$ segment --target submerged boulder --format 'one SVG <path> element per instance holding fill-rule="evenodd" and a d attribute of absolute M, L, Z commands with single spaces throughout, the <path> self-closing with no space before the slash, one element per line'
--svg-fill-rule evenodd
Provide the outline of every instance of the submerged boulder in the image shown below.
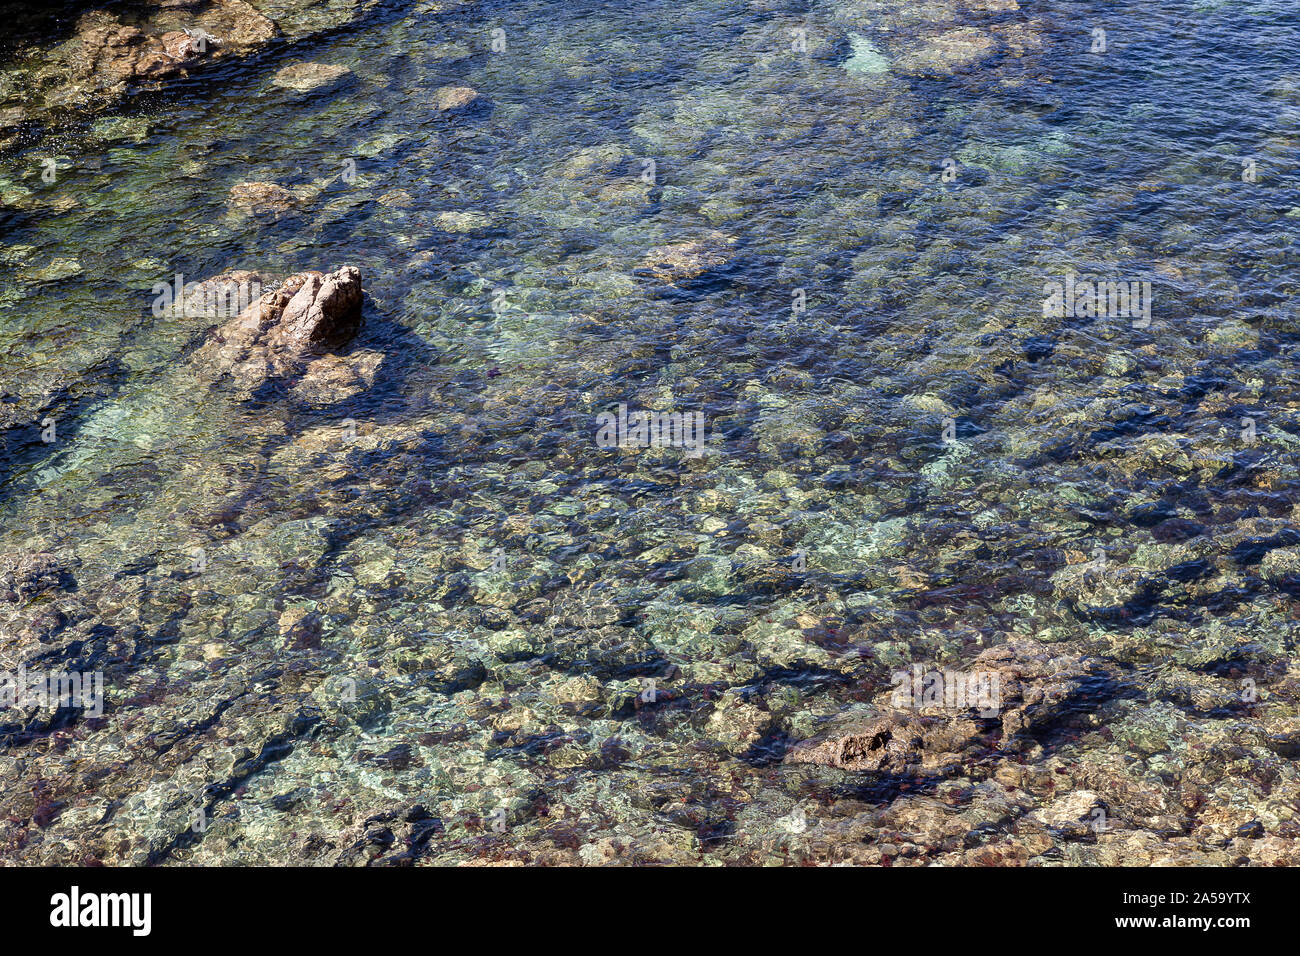
<path fill-rule="evenodd" d="M 268 215 L 277 216 L 288 211 L 298 204 L 300 200 L 299 195 L 288 189 L 275 183 L 267 182 L 240 182 L 231 188 L 227 201 L 230 206 L 241 212 L 251 215 Z"/>
<path fill-rule="evenodd" d="M 308 92 L 339 83 L 352 75 L 352 71 L 346 66 L 313 62 L 301 62 L 286 66 L 277 72 L 272 79 L 273 85 L 301 92 Z"/>
<path fill-rule="evenodd" d="M 952 763 L 960 762 L 963 754 L 979 746 L 981 731 L 978 722 L 967 717 L 933 718 L 895 710 L 885 710 L 872 718 L 855 720 L 815 738 L 796 745 L 785 756 L 786 764 L 816 764 L 849 771 L 903 774 L 924 771 L 932 772 Z"/>
<path fill-rule="evenodd" d="M 638 272 L 660 281 L 670 284 L 693 278 L 722 267 L 730 261 L 736 238 L 714 231 L 699 240 L 678 243 L 654 248 L 648 252 L 642 261 Z"/>
<path fill-rule="evenodd" d="M 452 112 L 461 110 L 486 103 L 486 97 L 469 87 L 465 86 L 448 85 L 440 88 L 434 92 L 433 102 L 434 108 L 440 112 Z"/>
<path fill-rule="evenodd" d="M 609 177 L 620 167 L 632 159 L 632 153 L 625 147 L 618 144 L 605 144 L 582 148 L 550 167 L 547 171 L 548 176 L 555 179 L 576 180 L 598 177 L 603 180 Z"/>
<path fill-rule="evenodd" d="M 890 66 L 887 58 L 872 42 L 868 37 L 855 33 L 850 33 L 848 37 L 850 45 L 851 55 L 843 64 L 844 69 L 851 73 L 860 74 L 881 74 L 889 71 Z"/>
<path fill-rule="evenodd" d="M 159 283 L 154 290 L 158 294 L 154 304 L 154 314 L 183 318 L 227 319 L 238 315 L 261 297 L 263 290 L 278 286 L 278 279 L 260 272 L 245 270 L 232 270 L 195 283 L 187 283 L 179 290 L 169 283 Z"/>
<path fill-rule="evenodd" d="M 434 220 L 434 225 L 441 231 L 453 233 L 467 233 L 482 229 L 489 228 L 492 224 L 491 218 L 483 212 L 471 211 L 447 211 L 439 213 Z"/>
<path fill-rule="evenodd" d="M 923 38 L 921 44 L 899 60 L 899 69 L 905 73 L 915 75 L 949 75 L 976 65 L 996 52 L 997 42 L 994 37 L 974 27 L 959 27 L 945 32 L 929 35 Z"/>
<path fill-rule="evenodd" d="M 324 355 L 308 364 L 302 376 L 292 389 L 292 395 L 298 400 L 315 404 L 330 404 L 348 398 L 365 390 L 372 386 L 379 366 L 384 358 L 382 353 L 369 350 L 358 350 L 346 356 L 334 355 Z"/>
<path fill-rule="evenodd" d="M 27 109 L 21 106 L 10 105 L 0 108 L 0 149 L 5 149 L 17 144 L 20 140 L 22 131 L 29 119 L 29 113 Z"/>
<path fill-rule="evenodd" d="M 37 551 L 0 554 L 0 602 L 21 602 L 52 587 L 59 586 L 68 573 L 66 567 L 53 553 Z"/>

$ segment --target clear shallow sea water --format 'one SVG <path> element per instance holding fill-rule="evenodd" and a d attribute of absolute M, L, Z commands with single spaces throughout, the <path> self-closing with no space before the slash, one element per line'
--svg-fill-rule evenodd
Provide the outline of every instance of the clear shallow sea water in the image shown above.
<path fill-rule="evenodd" d="M 1294 618 L 1299 587 L 1295 261 L 1300 222 L 1300 16 L 1286 3 L 1032 3 L 997 12 L 946 3 L 481 3 L 448 11 L 388 3 L 326 38 L 216 69 L 4 158 L 0 293 L 1 552 L 51 552 L 67 570 L 57 586 L 5 607 L 0 666 L 103 671 L 106 713 L 0 712 L 4 857 L 21 862 L 227 863 L 352 862 L 1262 862 L 1288 850 L 1300 786 Z M 273 387 L 249 399 L 198 380 L 188 359 L 214 322 L 152 314 L 153 284 L 247 268 L 276 275 L 346 263 L 360 267 L 368 301 L 356 349 L 384 354 L 372 387 L 333 403 Z M 790 762 L 795 745 L 880 712 L 897 671 L 916 665 L 969 669 L 995 648 L 1024 666 L 1023 729 L 994 721 L 964 745 L 892 774 Z M 705 415 L 708 450 L 600 448 L 595 416 L 618 405 Z M 1152 283 L 1152 319 L 1043 316 L 1044 285 L 1072 274 Z M 731 241 L 725 266 L 674 284 L 646 274 L 650 251 L 718 231 Z M 994 52 L 954 72 L 913 67 L 922 39 L 967 27 Z M 227 202 L 231 186 L 270 180 L 309 197 L 278 219 L 241 217 Z M 272 86 L 273 72 L 298 58 L 349 66 L 350 82 L 306 95 Z M 491 102 L 452 116 L 432 108 L 435 90 L 470 85 Z"/>

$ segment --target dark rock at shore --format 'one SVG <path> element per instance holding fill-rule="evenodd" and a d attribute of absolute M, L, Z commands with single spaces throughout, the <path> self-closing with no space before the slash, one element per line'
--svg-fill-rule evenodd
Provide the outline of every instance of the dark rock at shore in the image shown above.
<path fill-rule="evenodd" d="M 52 61 L 40 73 L 42 78 L 54 84 L 45 97 L 46 106 L 93 107 L 106 104 L 135 89 L 157 88 L 158 81 L 187 73 L 197 62 L 255 48 L 269 41 L 277 32 L 275 24 L 243 0 L 213 0 L 200 11 L 186 17 L 190 25 L 177 29 L 161 29 L 163 18 L 139 26 L 126 24 L 108 11 L 92 11 L 78 21 L 76 35 L 53 51 Z"/>
<path fill-rule="evenodd" d="M 113 106 L 134 93 L 157 90 L 214 60 L 246 56 L 276 41 L 293 42 L 349 22 L 375 6 L 377 0 L 360 0 L 339 4 L 319 4 L 311 0 L 154 0 L 123 4 L 82 14 L 68 37 L 45 48 L 23 49 L 24 66 L 0 72 L 0 150 L 40 137 L 42 129 L 72 116 L 91 114 Z M 339 68 L 309 64 L 288 75 L 294 88 L 340 79 Z"/>

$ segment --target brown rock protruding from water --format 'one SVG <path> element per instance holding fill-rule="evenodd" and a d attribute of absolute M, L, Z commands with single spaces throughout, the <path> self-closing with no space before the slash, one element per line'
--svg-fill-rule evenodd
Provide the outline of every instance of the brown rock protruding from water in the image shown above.
<path fill-rule="evenodd" d="M 317 272 L 302 273 L 290 278 L 282 289 L 281 295 L 301 277 L 301 282 L 283 309 L 279 323 L 272 329 L 269 338 L 271 345 L 298 352 L 320 344 L 340 344 L 354 336 L 359 329 L 362 303 L 361 275 L 355 266 L 345 266 L 328 275 Z"/>
<path fill-rule="evenodd" d="M 362 300 L 361 272 L 354 266 L 344 266 L 333 272 L 306 271 L 289 276 L 279 288 L 266 293 L 236 317 L 218 328 L 195 354 L 194 362 L 201 376 L 213 382 L 228 377 L 239 389 L 254 390 L 271 378 L 303 373 L 325 350 L 345 344 L 360 331 Z"/>
<path fill-rule="evenodd" d="M 153 32 L 123 23 L 107 11 L 95 11 L 80 18 L 76 35 L 67 46 L 68 84 L 61 97 L 71 103 L 93 105 L 105 95 L 119 95 L 132 86 L 184 74 L 196 61 L 262 45 L 276 35 L 276 25 L 243 0 L 214 0 L 193 18 L 192 29 Z"/>

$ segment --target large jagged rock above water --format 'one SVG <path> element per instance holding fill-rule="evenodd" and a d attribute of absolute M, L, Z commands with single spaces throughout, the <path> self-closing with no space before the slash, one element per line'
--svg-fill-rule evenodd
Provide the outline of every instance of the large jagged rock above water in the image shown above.
<path fill-rule="evenodd" d="M 267 292 L 235 318 L 216 329 L 210 340 L 196 351 L 193 361 L 201 377 L 213 382 L 228 378 L 242 390 L 255 390 L 272 378 L 288 377 L 306 372 L 315 360 L 335 358 L 324 355 L 326 350 L 343 345 L 358 333 L 361 320 L 362 295 L 361 274 L 357 267 L 345 265 L 333 272 L 306 271 L 289 276 L 279 288 Z"/>

